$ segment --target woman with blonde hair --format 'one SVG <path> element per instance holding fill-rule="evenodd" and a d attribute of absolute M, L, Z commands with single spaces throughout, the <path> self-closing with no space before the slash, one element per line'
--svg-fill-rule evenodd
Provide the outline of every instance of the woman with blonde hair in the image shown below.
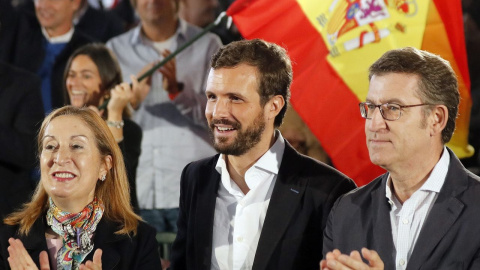
<path fill-rule="evenodd" d="M 129 187 L 122 155 L 117 143 L 104 120 L 93 111 L 87 108 L 76 108 L 72 106 L 67 106 L 51 112 L 43 122 L 38 137 L 38 148 L 40 163 L 41 179 L 30 202 L 21 209 L 4 219 L 5 224 L 0 231 L 0 269 L 71 269 L 161 269 L 160 259 L 155 238 L 155 230 L 141 220 L 131 207 L 129 195 Z"/>

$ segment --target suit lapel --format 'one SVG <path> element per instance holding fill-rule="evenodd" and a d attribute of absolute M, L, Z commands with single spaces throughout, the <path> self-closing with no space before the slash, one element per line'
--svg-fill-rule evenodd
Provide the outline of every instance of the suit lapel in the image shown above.
<path fill-rule="evenodd" d="M 28 235 L 19 237 L 27 251 L 36 265 L 39 265 L 39 255 L 41 251 L 48 251 L 45 234 L 46 230 L 45 220 L 44 219 L 44 215 L 41 215 L 41 217 L 35 221 L 35 222 Z M 49 263 L 52 264 L 52 262 Z"/>
<path fill-rule="evenodd" d="M 216 158 L 212 159 L 212 162 L 202 168 L 198 183 L 195 183 L 195 189 L 194 193 L 199 197 L 191 201 L 196 204 L 195 217 L 195 226 L 194 233 L 195 242 L 196 265 L 200 267 L 199 269 L 210 269 L 212 252 L 212 245 L 214 221 L 214 217 L 216 201 L 220 180 L 220 174 L 216 171 L 215 166 L 218 159 L 219 155 L 216 155 Z"/>
<path fill-rule="evenodd" d="M 385 193 L 388 174 L 384 174 L 382 177 L 381 185 L 371 193 L 372 205 L 376 207 L 372 222 L 373 226 L 373 232 L 376 237 L 371 237 L 372 247 L 366 247 L 375 249 L 383 260 L 385 265 L 385 269 L 395 269 L 395 261 L 394 252 L 395 248 L 393 242 L 391 225 L 390 218 L 390 206 L 386 197 Z"/>
<path fill-rule="evenodd" d="M 108 247 L 115 244 L 113 243 L 129 237 L 126 235 L 116 235 L 115 233 L 118 229 L 115 224 L 105 219 L 105 216 L 100 222 L 97 227 L 94 237 L 94 249 L 87 256 L 84 260 L 84 262 L 91 260 L 93 261 L 93 256 L 95 252 L 98 248 L 102 249 L 102 269 L 107 270 L 114 269 L 119 264 L 120 260 L 120 254 L 114 249 Z"/>
<path fill-rule="evenodd" d="M 453 153 L 450 151 L 450 166 L 443 186 L 422 228 L 412 253 L 407 269 L 419 269 L 423 263 L 427 261 L 430 255 L 439 242 L 459 217 L 465 205 L 456 198 L 460 193 L 464 192 L 467 187 L 468 179 L 465 170 Z"/>
<path fill-rule="evenodd" d="M 300 178 L 296 177 L 296 173 L 302 170 L 303 165 L 298 162 L 298 154 L 286 141 L 285 151 L 276 182 L 271 198 L 260 237 L 257 248 L 253 265 L 253 269 L 257 270 L 266 269 L 273 252 L 280 241 L 290 222 L 293 215 L 298 208 L 299 203 L 304 194 L 307 183 Z M 295 167 L 295 171 L 291 170 Z"/>

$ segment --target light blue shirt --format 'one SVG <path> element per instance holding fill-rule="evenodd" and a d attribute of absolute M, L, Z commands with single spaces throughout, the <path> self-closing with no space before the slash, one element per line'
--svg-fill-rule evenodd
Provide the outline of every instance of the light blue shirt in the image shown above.
<path fill-rule="evenodd" d="M 221 47 L 220 39 L 213 34 L 208 33 L 176 56 L 176 71 L 177 81 L 184 84 L 183 90 L 173 101 L 169 99 L 168 94 L 162 87 L 162 74 L 156 71 L 152 76 L 152 83 L 151 90 L 146 98 L 134 114 L 133 118 L 141 127 L 143 131 L 143 138 L 137 173 L 137 195 L 141 209 L 166 208 L 175 208 L 179 206 L 180 187 L 179 183 L 182 170 L 189 162 L 213 155 L 215 151 L 211 145 L 204 113 L 206 104 L 205 88 L 212 55 Z M 164 58 L 153 46 L 151 41 L 141 34 L 141 25 L 123 34 L 110 40 L 107 45 L 116 55 L 121 67 L 124 81 L 130 81 L 129 76 L 138 73 L 144 66 L 155 61 L 160 61 Z M 174 44 L 180 47 L 202 30 L 180 19 L 177 33 L 177 40 Z M 172 53 L 177 48 L 171 48 Z"/>

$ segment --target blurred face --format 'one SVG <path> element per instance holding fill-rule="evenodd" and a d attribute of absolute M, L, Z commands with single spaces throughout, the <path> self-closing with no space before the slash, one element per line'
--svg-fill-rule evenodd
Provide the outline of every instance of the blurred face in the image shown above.
<path fill-rule="evenodd" d="M 264 131 L 266 127 L 266 122 L 264 108 L 260 103 L 260 96 L 258 92 L 257 71 L 255 67 L 242 64 L 234 68 L 222 68 L 215 70 L 211 69 L 208 79 L 206 93 L 208 99 L 205 113 L 212 135 L 215 149 L 219 152 L 224 154 L 237 156 L 244 154 L 257 145 L 262 141 L 269 143 L 267 139 L 268 135 Z"/>
<path fill-rule="evenodd" d="M 35 6 L 35 10 L 37 18 L 41 26 L 47 29 L 48 34 L 52 37 L 64 34 L 69 31 L 72 26 L 72 22 L 74 14 L 79 8 L 80 0 L 34 0 Z"/>
<path fill-rule="evenodd" d="M 136 0 L 136 10 L 143 23 L 149 23 L 153 24 L 160 23 L 164 20 L 172 20 L 176 18 L 177 10 L 176 4 L 176 0 Z"/>
<path fill-rule="evenodd" d="M 80 107 L 92 105 L 97 106 L 99 105 L 101 96 L 101 86 L 102 84 L 100 75 L 97 67 L 90 57 L 85 55 L 78 55 L 73 60 L 66 79 L 66 85 L 71 104 L 76 107 Z"/>
<path fill-rule="evenodd" d="M 111 168 L 111 157 L 109 156 L 102 158 L 96 144 L 94 134 L 86 124 L 79 118 L 75 116 L 59 116 L 51 121 L 47 127 L 44 135 L 42 139 L 42 149 L 40 157 L 41 179 L 41 183 L 48 194 L 53 200 L 62 210 L 74 213 L 81 211 L 85 206 L 93 200 L 95 192 L 96 185 L 100 178 L 107 173 L 107 167 Z"/>
<path fill-rule="evenodd" d="M 181 9 L 180 11 L 181 17 L 190 23 L 196 25 L 200 27 L 204 27 L 215 20 L 216 11 L 219 5 L 218 0 L 182 0 L 181 3 Z"/>
<path fill-rule="evenodd" d="M 422 159 L 421 155 L 430 155 L 429 150 L 431 147 L 430 131 L 426 125 L 426 119 L 422 110 L 422 106 L 417 107 L 403 108 L 402 115 L 398 120 L 390 121 L 383 119 L 378 108 L 375 109 L 372 119 L 365 119 L 365 131 L 370 158 L 373 163 L 382 167 L 390 171 L 396 167 L 403 168 L 418 166 L 417 162 Z M 376 104 L 391 103 L 396 103 L 400 105 L 406 105 L 421 104 L 422 102 L 416 93 L 418 90 L 418 79 L 417 75 L 398 73 L 391 73 L 381 76 L 373 76 L 370 82 L 369 90 L 366 101 Z"/>

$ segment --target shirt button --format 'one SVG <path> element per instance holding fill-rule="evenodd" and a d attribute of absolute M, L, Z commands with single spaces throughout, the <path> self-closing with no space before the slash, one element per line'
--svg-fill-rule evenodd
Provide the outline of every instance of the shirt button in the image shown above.
<path fill-rule="evenodd" d="M 400 259 L 399 264 L 402 266 L 406 265 L 405 264 L 405 260 L 404 259 Z"/>
<path fill-rule="evenodd" d="M 237 236 L 237 241 L 240 242 L 244 241 L 243 240 L 243 237 L 239 236 L 238 238 Z"/>
<path fill-rule="evenodd" d="M 408 219 L 403 219 L 403 224 L 408 224 L 409 223 Z"/>

